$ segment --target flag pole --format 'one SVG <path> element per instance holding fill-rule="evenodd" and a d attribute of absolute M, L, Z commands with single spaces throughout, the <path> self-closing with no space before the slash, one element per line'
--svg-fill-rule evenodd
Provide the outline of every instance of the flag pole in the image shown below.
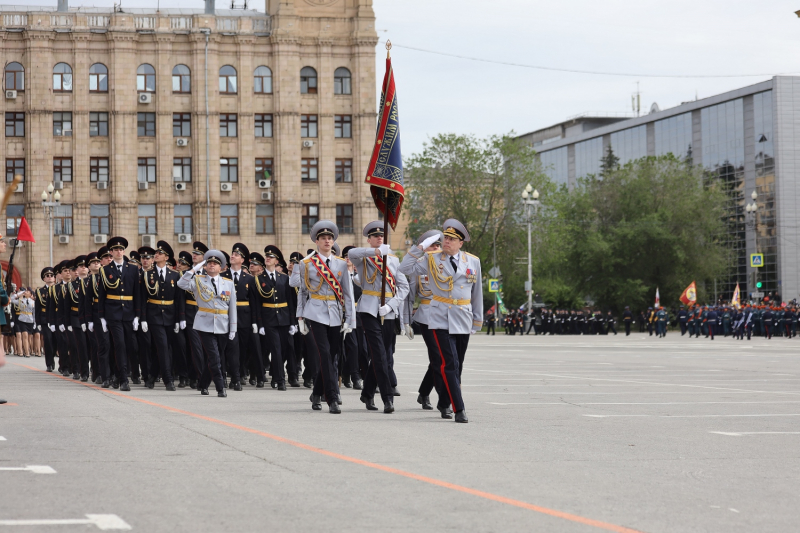
<path fill-rule="evenodd" d="M 384 188 L 383 191 L 384 215 L 384 245 L 388 242 L 389 215 L 388 202 L 388 190 Z M 381 307 L 385 306 L 385 301 L 386 279 L 388 263 L 388 258 L 384 256 L 383 259 L 383 266 L 381 288 Z M 387 59 L 390 59 L 391 42 L 388 39 L 386 45 L 387 55 Z M 381 324 L 383 325 L 385 317 L 381 316 Z"/>

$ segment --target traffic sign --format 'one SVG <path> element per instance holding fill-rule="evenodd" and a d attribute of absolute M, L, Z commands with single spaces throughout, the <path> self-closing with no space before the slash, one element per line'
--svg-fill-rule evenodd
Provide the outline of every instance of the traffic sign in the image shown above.
<path fill-rule="evenodd" d="M 499 292 L 500 288 L 500 284 L 498 279 L 489 279 L 488 282 L 489 283 L 488 287 L 488 291 L 491 292 Z"/>
<path fill-rule="evenodd" d="M 764 263 L 764 258 L 762 253 L 756 253 L 750 255 L 750 259 L 751 267 L 758 268 L 763 267 Z"/>
<path fill-rule="evenodd" d="M 501 276 L 501 272 L 499 268 L 495 266 L 488 271 L 489 275 L 493 278 L 498 278 Z"/>
<path fill-rule="evenodd" d="M 757 291 L 752 293 L 753 298 L 759 298 L 759 299 L 764 297 L 764 292 Z"/>

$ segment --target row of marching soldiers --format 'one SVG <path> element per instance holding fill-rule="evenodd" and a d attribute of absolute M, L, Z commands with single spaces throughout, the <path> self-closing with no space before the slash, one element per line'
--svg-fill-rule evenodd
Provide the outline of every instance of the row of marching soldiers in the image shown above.
<path fill-rule="evenodd" d="M 462 223 L 449 218 L 442 229 L 426 232 L 400 261 L 385 242 L 384 223 L 376 220 L 363 228 L 367 246 L 339 249 L 337 224 L 320 220 L 309 233 L 316 247 L 305 255 L 293 251 L 288 265 L 278 247 L 266 246 L 263 257 L 237 242 L 229 254 L 195 241 L 192 252 L 182 252 L 176 257 L 168 242 L 159 241 L 155 249 L 144 247 L 125 255 L 128 244 L 124 237 L 114 237 L 100 250 L 42 270 L 44 285 L 34 293 L 35 330 L 43 334 L 47 371 L 54 372 L 58 355 L 59 373 L 128 392 L 131 383 L 153 389 L 160 381 L 168 391 L 189 387 L 207 395 L 212 381 L 219 397 L 226 397 L 229 388 L 240 392 L 245 383 L 263 389 L 269 372 L 272 388 L 284 391 L 289 387 L 311 387 L 311 409 L 321 410 L 323 400 L 332 414 L 341 413 L 340 385 L 362 390 L 360 398 L 368 410 L 377 410 L 374 397 L 379 393 L 385 414 L 394 412 L 394 398 L 399 395 L 393 361 L 397 335 L 403 333 L 413 341 L 415 330 L 422 333 L 430 364 L 421 382 L 417 402 L 432 411 L 431 392 L 436 389 L 441 417 L 463 423 L 468 421 L 461 391 L 461 373 L 470 335 L 478 331 L 482 323 L 482 285 L 480 259 L 460 250 L 470 235 Z M 385 284 L 383 280 L 384 260 L 387 264 Z"/>

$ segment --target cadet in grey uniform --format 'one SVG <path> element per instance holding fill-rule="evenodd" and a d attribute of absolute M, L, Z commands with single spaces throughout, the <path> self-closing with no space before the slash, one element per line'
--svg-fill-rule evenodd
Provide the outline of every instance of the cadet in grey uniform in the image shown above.
<path fill-rule="evenodd" d="M 218 250 L 210 250 L 204 254 L 204 261 L 196 264 L 192 270 L 186 271 L 178 282 L 180 288 L 193 293 L 198 306 L 193 327 L 199 333 L 206 359 L 198 387 L 203 395 L 209 395 L 208 386 L 213 379 L 219 397 L 227 397 L 224 385 L 224 379 L 220 363 L 220 354 L 233 356 L 232 343 L 237 331 L 237 317 L 236 292 L 233 281 L 220 277 L 220 272 L 226 265 L 225 256 Z M 199 274 L 204 270 L 206 274 Z"/>
<path fill-rule="evenodd" d="M 399 259 L 391 253 L 390 245 L 384 244 L 384 221 L 378 220 L 368 223 L 362 231 L 368 241 L 369 248 L 353 248 L 349 250 L 348 257 L 356 270 L 362 291 L 357 309 L 363 326 L 369 357 L 369 366 L 366 372 L 361 398 L 368 410 L 377 410 L 374 403 L 374 396 L 376 381 L 384 404 L 384 413 L 394 412 L 393 401 L 396 391 L 392 384 L 391 374 L 392 356 L 396 337 L 394 320 L 400 315 L 405 299 L 409 292 L 409 285 L 405 276 L 398 276 Z M 382 273 L 384 260 L 388 260 L 388 271 L 386 285 L 385 304 L 381 306 Z"/>
<path fill-rule="evenodd" d="M 299 288 L 296 314 L 299 330 L 306 338 L 307 355 L 319 361 L 319 370 L 310 399 L 314 410 L 321 410 L 321 400 L 324 395 L 329 407 L 330 413 L 337 414 L 341 412 L 337 401 L 339 397 L 338 374 L 334 357 L 342 343 L 342 334 L 346 334 L 355 329 L 355 312 L 351 281 L 345 260 L 333 255 L 332 248 L 338 234 L 338 227 L 331 221 L 324 220 L 314 224 L 309 235 L 318 248 L 293 267 L 290 279 L 290 286 Z"/>
<path fill-rule="evenodd" d="M 436 236 L 429 237 L 419 245 L 410 248 L 401 265 L 400 272 L 408 276 L 419 275 L 428 276 L 431 295 L 427 319 L 436 349 L 432 351 L 431 365 L 439 370 L 434 377 L 439 387 L 446 392 L 456 414 L 455 421 L 463 423 L 468 422 L 460 387 L 464 356 L 469 342 L 469 335 L 481 329 L 483 313 L 481 267 L 479 258 L 460 250 L 464 242 L 469 240 L 469 232 L 457 219 L 447 219 L 443 227 L 443 252 L 427 253 L 423 251 L 440 237 Z M 448 418 L 445 411 L 440 410 L 444 418 Z"/>

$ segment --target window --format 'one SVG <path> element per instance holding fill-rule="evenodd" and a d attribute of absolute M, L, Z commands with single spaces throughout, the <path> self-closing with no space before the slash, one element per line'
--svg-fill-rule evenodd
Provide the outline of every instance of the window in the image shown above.
<path fill-rule="evenodd" d="M 6 127 L 5 132 L 5 137 L 24 137 L 25 133 L 25 126 L 24 113 L 5 112 L 5 123 Z"/>
<path fill-rule="evenodd" d="M 72 112 L 53 112 L 53 136 L 72 136 Z"/>
<path fill-rule="evenodd" d="M 317 138 L 318 115 L 301 115 L 301 137 L 306 138 Z"/>
<path fill-rule="evenodd" d="M 334 94 L 339 95 L 351 95 L 351 73 L 347 68 L 341 67 L 335 70 L 334 77 Z"/>
<path fill-rule="evenodd" d="M 156 180 L 156 158 L 138 158 L 138 170 L 137 181 L 140 183 L 154 183 Z"/>
<path fill-rule="evenodd" d="M 315 69 L 311 67 L 305 67 L 301 69 L 300 78 L 301 94 L 317 94 L 317 74 Z"/>
<path fill-rule="evenodd" d="M 224 183 L 227 182 L 233 183 L 238 182 L 238 158 L 220 158 L 220 182 Z"/>
<path fill-rule="evenodd" d="M 72 158 L 60 157 L 53 158 L 53 181 L 72 182 Z"/>
<path fill-rule="evenodd" d="M 63 234 L 68 235 L 73 235 L 73 221 L 72 217 L 73 209 L 73 205 L 61 205 L 54 207 L 53 220 L 54 235 L 59 235 Z"/>
<path fill-rule="evenodd" d="M 188 157 L 184 158 L 173 158 L 173 182 L 191 182 L 191 158 Z"/>
<path fill-rule="evenodd" d="M 15 175 L 21 175 L 24 182 L 25 176 L 25 158 L 17 158 L 15 159 L 6 159 L 6 182 L 10 184 L 13 180 Z"/>
<path fill-rule="evenodd" d="M 274 208 L 273 204 L 256 204 L 256 234 L 274 234 Z"/>
<path fill-rule="evenodd" d="M 335 115 L 335 138 L 352 138 L 351 128 L 352 124 L 352 119 L 351 115 Z"/>
<path fill-rule="evenodd" d="M 137 115 L 137 133 L 138 137 L 155 137 L 156 121 L 156 117 L 155 113 L 138 112 Z"/>
<path fill-rule="evenodd" d="M 335 183 L 352 183 L 352 159 L 335 159 Z"/>
<path fill-rule="evenodd" d="M 336 204 L 336 223 L 341 233 L 354 233 L 353 228 L 353 204 Z"/>
<path fill-rule="evenodd" d="M 273 114 L 255 114 L 255 137 L 273 137 Z"/>
<path fill-rule="evenodd" d="M 273 158 L 256 158 L 255 161 L 255 173 L 256 181 L 263 179 L 272 179 L 273 169 Z"/>
<path fill-rule="evenodd" d="M 5 69 L 5 90 L 11 90 L 24 91 L 24 68 L 19 62 L 12 62 L 7 65 Z"/>
<path fill-rule="evenodd" d="M 316 158 L 303 158 L 301 161 L 301 182 L 318 182 L 318 162 Z"/>
<path fill-rule="evenodd" d="M 173 93 L 191 93 L 191 72 L 188 66 L 181 64 L 174 67 L 172 73 L 172 89 Z"/>
<path fill-rule="evenodd" d="M 220 207 L 220 233 L 224 235 L 239 235 L 238 210 L 238 204 L 222 204 Z"/>
<path fill-rule="evenodd" d="M 318 204 L 304 204 L 302 208 L 301 233 L 308 234 L 315 223 L 316 224 L 319 220 L 319 208 Z"/>
<path fill-rule="evenodd" d="M 257 94 L 272 94 L 272 70 L 265 66 L 258 66 L 254 72 L 254 92 Z"/>
<path fill-rule="evenodd" d="M 110 233 L 110 227 L 109 206 L 106 204 L 92 204 L 90 207 L 90 231 L 92 235 L 101 234 L 106 234 Z"/>
<path fill-rule="evenodd" d="M 193 226 L 192 217 L 192 205 L 174 205 L 174 229 L 176 234 L 185 233 L 191 234 Z"/>
<path fill-rule="evenodd" d="M 155 204 L 140 204 L 138 207 L 138 230 L 140 235 L 151 234 L 157 234 L 156 221 L 156 208 Z"/>
<path fill-rule="evenodd" d="M 99 136 L 108 137 L 108 112 L 90 112 L 90 136 Z"/>
<path fill-rule="evenodd" d="M 156 73 L 154 68 L 148 64 L 142 64 L 137 69 L 137 92 L 155 92 L 156 88 L 155 82 L 156 78 Z"/>
<path fill-rule="evenodd" d="M 90 158 L 90 182 L 108 182 L 109 178 L 109 159 L 102 157 Z"/>
<path fill-rule="evenodd" d="M 220 94 L 237 94 L 237 73 L 235 68 L 229 65 L 221 66 L 219 73 L 219 90 Z"/>
<path fill-rule="evenodd" d="M 237 137 L 237 114 L 220 114 L 220 137 Z"/>
<path fill-rule="evenodd" d="M 72 69 L 67 63 L 58 63 L 53 70 L 53 90 L 56 92 L 72 92 Z"/>
<path fill-rule="evenodd" d="M 22 217 L 25 217 L 25 209 L 24 205 L 8 205 L 6 208 L 6 235 L 11 236 L 17 236 Z"/>
<path fill-rule="evenodd" d="M 173 137 L 191 137 L 191 113 L 173 113 Z"/>
<path fill-rule="evenodd" d="M 91 66 L 89 70 L 89 88 L 90 92 L 108 92 L 108 70 L 106 66 L 101 63 L 96 63 Z"/>

